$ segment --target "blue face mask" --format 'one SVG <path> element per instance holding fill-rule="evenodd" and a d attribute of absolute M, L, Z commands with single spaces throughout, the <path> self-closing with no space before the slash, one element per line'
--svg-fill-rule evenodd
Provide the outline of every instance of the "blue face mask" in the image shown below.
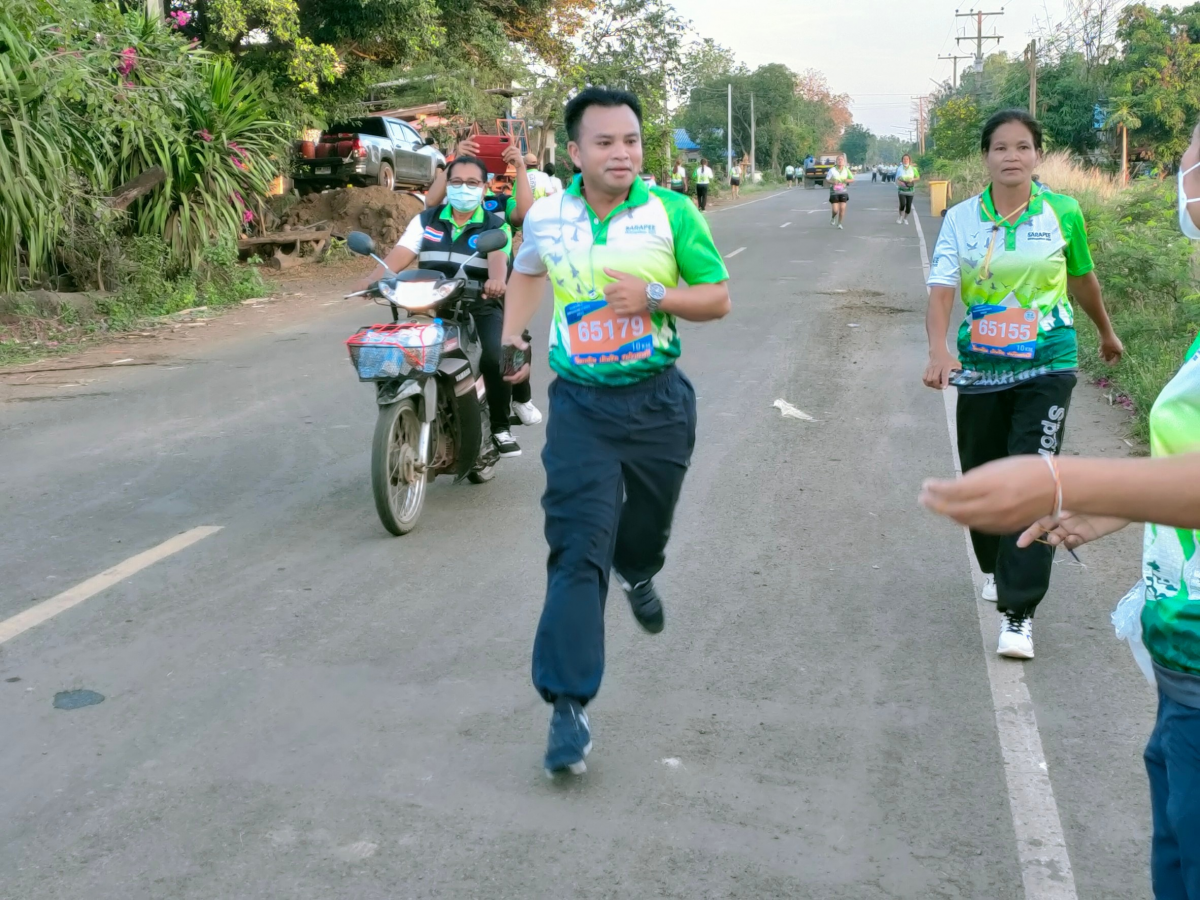
<path fill-rule="evenodd" d="M 448 185 L 447 190 L 447 198 L 453 209 L 459 212 L 471 212 L 479 206 L 483 197 L 483 187 L 472 188 L 465 185 L 460 186 Z"/>
<path fill-rule="evenodd" d="M 1200 241 L 1200 228 L 1195 223 L 1188 208 L 1189 204 L 1200 202 L 1200 197 L 1194 198 L 1188 198 L 1185 191 L 1184 180 L 1186 175 L 1200 166 L 1200 162 L 1186 170 L 1181 170 L 1178 175 L 1178 205 L 1179 223 L 1182 233 L 1191 240 Z"/>

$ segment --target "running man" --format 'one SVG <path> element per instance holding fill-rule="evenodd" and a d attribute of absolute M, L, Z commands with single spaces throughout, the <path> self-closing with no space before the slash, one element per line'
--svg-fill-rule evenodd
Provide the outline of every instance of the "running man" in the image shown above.
<path fill-rule="evenodd" d="M 897 224 L 903 225 L 907 223 L 911 213 L 916 183 L 920 178 L 919 170 L 912 164 L 910 155 L 905 154 L 897 171 L 898 194 L 899 200 L 899 213 Z"/>
<path fill-rule="evenodd" d="M 742 180 L 742 169 L 741 165 L 734 162 L 729 171 L 732 199 L 736 201 L 739 197 L 741 180 Z"/>
<path fill-rule="evenodd" d="M 611 571 L 623 586 L 637 622 L 650 634 L 664 629 L 664 612 L 653 579 L 662 568 L 673 516 L 695 440 L 696 408 L 694 388 L 675 364 L 681 350 L 676 317 L 697 322 L 720 319 L 730 311 L 728 274 L 705 221 L 687 197 L 647 185 L 638 177 L 643 161 L 641 101 L 631 93 L 592 86 L 568 102 L 564 117 L 569 153 L 582 172 L 563 193 L 537 202 L 524 221 L 525 237 L 507 290 L 505 345 L 526 349 L 522 334 L 540 305 L 548 273 L 555 297 L 549 360 L 558 377 L 549 388 L 550 412 L 543 458 L 547 486 L 542 500 L 549 553 L 546 598 L 533 649 L 532 682 L 545 701 L 553 705 L 545 763 L 548 773 L 582 773 L 593 741 L 584 707 L 597 695 L 603 672 L 604 607 Z M 523 367 L 508 379 L 522 381 L 528 370 Z"/>
<path fill-rule="evenodd" d="M 795 167 L 789 164 L 786 167 L 784 173 L 788 189 L 793 186 L 795 175 Z"/>
<path fill-rule="evenodd" d="M 1069 197 L 1044 191 L 1032 183 L 1033 169 L 1042 158 L 1043 128 L 1027 111 L 1013 109 L 997 112 L 984 125 L 981 138 L 982 161 L 992 180 L 982 193 L 948 210 L 937 240 L 927 282 L 930 289 L 927 322 L 929 361 L 922 380 L 931 389 L 957 386 L 957 442 L 964 472 L 1013 455 L 1040 454 L 1049 470 L 1055 471 L 1079 363 L 1072 297 L 1097 327 L 1100 356 L 1110 365 L 1119 362 L 1124 351 L 1106 312 L 1079 204 Z M 982 599 L 996 602 L 1002 619 L 997 654 L 1016 659 L 1033 659 L 1032 619 L 1050 584 L 1054 552 L 1046 543 L 1020 547 L 1019 532 L 1001 536 L 970 530 L 971 544 L 985 578 Z M 946 334 L 957 291 L 967 311 L 958 332 L 956 353 L 947 349 Z"/>
<path fill-rule="evenodd" d="M 835 166 L 830 168 L 826 175 L 826 181 L 830 187 L 831 224 L 842 230 L 849 197 L 848 188 L 855 178 L 846 163 L 846 155 L 838 154 Z"/>
<path fill-rule="evenodd" d="M 709 186 L 713 177 L 713 170 L 708 166 L 708 162 L 706 158 L 702 158 L 699 165 L 694 174 L 694 179 L 696 188 L 697 204 L 701 212 L 705 211 L 707 203 Z"/>

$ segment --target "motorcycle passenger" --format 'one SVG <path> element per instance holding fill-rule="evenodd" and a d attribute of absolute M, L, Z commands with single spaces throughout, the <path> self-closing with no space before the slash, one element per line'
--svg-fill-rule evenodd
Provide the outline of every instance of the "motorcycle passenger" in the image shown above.
<path fill-rule="evenodd" d="M 485 281 L 482 292 L 485 301 L 474 306 L 471 311 L 479 336 L 482 352 L 480 366 L 487 394 L 493 443 L 501 457 L 521 456 L 521 450 L 508 428 L 512 388 L 502 377 L 500 348 L 503 314 L 500 302 L 505 293 L 511 244 L 511 230 L 503 218 L 484 209 L 484 193 L 487 177 L 486 165 L 476 157 L 461 156 L 448 164 L 446 171 L 446 203 L 429 208 L 413 219 L 385 262 L 393 272 L 399 272 L 416 260 L 420 268 L 437 271 L 450 278 L 457 274 L 461 263 L 468 278 Z M 470 261 L 478 235 L 489 230 L 503 230 L 510 238 L 506 247 Z M 370 278 L 359 284 L 364 287 L 387 274 L 377 266 Z"/>

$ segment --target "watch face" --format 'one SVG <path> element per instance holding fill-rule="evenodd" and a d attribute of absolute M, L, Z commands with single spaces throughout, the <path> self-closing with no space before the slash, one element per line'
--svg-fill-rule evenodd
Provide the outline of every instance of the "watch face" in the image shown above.
<path fill-rule="evenodd" d="M 665 286 L 659 283 L 650 283 L 647 288 L 647 293 L 650 298 L 655 301 L 660 301 L 665 298 L 666 289 Z"/>

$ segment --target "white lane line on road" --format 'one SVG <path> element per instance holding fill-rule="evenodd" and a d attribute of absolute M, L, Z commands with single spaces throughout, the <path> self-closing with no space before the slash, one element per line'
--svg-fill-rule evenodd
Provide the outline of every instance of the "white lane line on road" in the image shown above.
<path fill-rule="evenodd" d="M 53 597 L 0 622 L 0 645 L 5 642 L 71 608 L 157 562 L 176 553 L 221 530 L 222 526 L 200 526 L 178 535 L 152 548 L 134 556 Z"/>
<path fill-rule="evenodd" d="M 979 599 L 983 576 L 974 557 L 968 529 L 963 528 L 968 560 L 975 592 L 977 611 L 999 738 L 1026 900 L 1077 900 L 1076 887 L 1032 702 L 1021 663 L 1004 660 L 995 653 L 998 619 L 994 606 Z M 949 388 L 942 392 L 955 472 L 961 474 L 961 463 L 956 440 L 956 391 L 952 394 Z M 918 213 L 914 208 L 913 217 L 919 240 L 922 266 L 927 281 L 930 267 L 927 247 Z"/>
<path fill-rule="evenodd" d="M 793 223 L 789 221 L 784 223 L 779 226 L 781 228 L 785 228 L 791 225 Z"/>
<path fill-rule="evenodd" d="M 746 247 L 740 247 L 736 249 L 725 255 L 724 259 L 729 259 L 741 253 L 747 249 Z"/>
<path fill-rule="evenodd" d="M 711 210 L 711 214 L 719 213 L 725 211 L 736 209 L 788 194 L 786 190 L 779 190 L 775 192 L 763 197 L 729 206 L 724 206 Z"/>

